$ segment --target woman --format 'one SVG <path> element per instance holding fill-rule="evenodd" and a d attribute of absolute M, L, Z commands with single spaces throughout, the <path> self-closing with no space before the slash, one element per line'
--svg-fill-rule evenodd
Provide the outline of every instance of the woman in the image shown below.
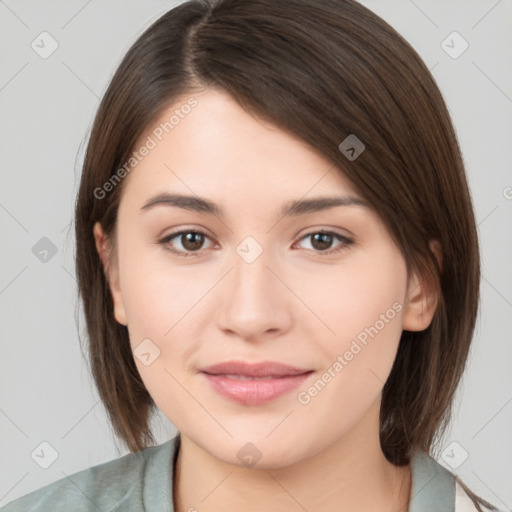
<path fill-rule="evenodd" d="M 452 402 L 468 355 L 477 312 L 480 271 L 475 220 L 459 147 L 444 101 L 428 69 L 406 41 L 372 12 L 353 1 L 191 0 L 171 10 L 154 23 L 128 51 L 103 98 L 89 140 L 76 207 L 76 269 L 88 329 L 91 370 L 115 431 L 133 453 L 60 480 L 9 504 L 4 510 L 107 510 L 228 511 L 235 510 L 384 511 L 495 510 L 429 456 L 450 420 Z M 156 447 L 148 421 L 158 407 L 177 428 L 178 436 Z"/>

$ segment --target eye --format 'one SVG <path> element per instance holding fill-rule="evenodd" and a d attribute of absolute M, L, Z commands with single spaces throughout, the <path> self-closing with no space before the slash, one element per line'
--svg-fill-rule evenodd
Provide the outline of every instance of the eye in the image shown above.
<path fill-rule="evenodd" d="M 185 257 L 194 256 L 193 252 L 199 252 L 203 245 L 205 238 L 209 239 L 208 235 L 202 231 L 194 230 L 184 230 L 167 235 L 158 242 L 163 245 L 165 249 L 176 255 Z M 171 243 L 172 239 L 177 239 L 182 247 L 181 249 L 176 249 Z"/>
<path fill-rule="evenodd" d="M 301 240 L 311 239 L 311 245 L 313 250 L 324 255 L 328 255 L 337 253 L 354 243 L 352 240 L 345 236 L 332 231 L 320 230 L 321 231 L 312 232 L 305 235 Z M 334 249 L 330 249 L 334 239 L 338 239 L 341 243 Z"/>
<path fill-rule="evenodd" d="M 184 257 L 197 256 L 192 253 L 199 253 L 203 247 L 205 239 L 211 239 L 207 234 L 199 230 L 182 230 L 168 235 L 159 241 L 159 244 L 163 245 L 165 249 L 173 254 Z M 311 239 L 312 250 L 322 255 L 330 255 L 339 252 L 355 242 L 345 236 L 332 231 L 321 230 L 309 233 L 302 237 L 300 241 Z M 336 248 L 330 249 L 334 239 L 338 239 L 340 243 Z M 171 242 L 175 239 L 177 239 L 182 248 L 176 248 Z"/>

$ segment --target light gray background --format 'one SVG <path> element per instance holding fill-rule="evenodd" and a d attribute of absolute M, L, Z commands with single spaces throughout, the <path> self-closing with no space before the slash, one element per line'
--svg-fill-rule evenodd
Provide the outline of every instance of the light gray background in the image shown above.
<path fill-rule="evenodd" d="M 74 262 L 73 207 L 83 154 L 83 145 L 101 96 L 120 59 L 138 35 L 158 17 L 179 2 L 159 0 L 63 0 L 51 2 L 0 0 L 0 118 L 1 162 L 0 215 L 1 229 L 0 306 L 1 310 L 0 407 L 0 505 L 72 473 L 128 453 L 113 438 L 101 403 L 81 356 L 74 317 L 76 293 Z M 475 491 L 502 509 L 512 509 L 512 342 L 512 171 L 512 129 L 511 0 L 450 1 L 418 0 L 366 0 L 361 2 L 388 21 L 415 47 L 433 73 L 447 101 L 461 143 L 474 200 L 482 248 L 482 307 L 469 366 L 459 391 L 454 421 L 437 460 L 457 474 Z M 469 48 L 455 60 L 446 53 L 440 43 L 455 30 L 469 43 Z M 53 54 L 44 60 L 30 46 L 46 30 L 60 45 Z M 47 236 L 58 250 L 45 264 L 32 253 L 32 246 Z M 162 414 L 155 423 L 160 443 L 170 438 L 175 430 Z M 59 456 L 46 470 L 37 463 L 50 462 L 51 451 L 43 445 L 44 457 L 31 456 L 35 449 L 41 456 L 41 442 L 48 442 Z M 457 469 L 450 468 L 446 461 L 461 460 L 466 450 L 470 457 Z M 462 40 L 447 39 L 454 52 L 461 49 Z"/>

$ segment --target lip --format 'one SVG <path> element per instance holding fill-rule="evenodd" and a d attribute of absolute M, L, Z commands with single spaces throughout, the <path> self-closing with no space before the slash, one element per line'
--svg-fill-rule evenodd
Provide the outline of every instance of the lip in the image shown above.
<path fill-rule="evenodd" d="M 215 391 L 221 395 L 238 403 L 246 405 L 259 405 L 270 401 L 286 393 L 299 386 L 314 371 L 309 369 L 302 369 L 276 362 L 247 363 L 242 361 L 229 361 L 201 369 L 199 373 L 203 374 Z"/>

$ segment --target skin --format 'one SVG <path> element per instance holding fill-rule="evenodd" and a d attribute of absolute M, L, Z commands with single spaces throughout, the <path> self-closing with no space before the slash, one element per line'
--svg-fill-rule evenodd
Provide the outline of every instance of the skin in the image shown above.
<path fill-rule="evenodd" d="M 287 201 L 326 196 L 360 196 L 342 172 L 302 140 L 245 112 L 228 94 L 210 88 L 194 95 L 199 104 L 126 176 L 119 208 L 116 238 L 117 258 L 108 265 L 108 241 L 98 223 L 93 227 L 97 248 L 108 275 L 116 320 L 128 327 L 132 350 L 148 337 L 161 353 L 148 367 L 134 357 L 142 380 L 159 408 L 181 433 L 182 441 L 173 486 L 176 512 L 280 510 L 287 511 L 405 511 L 410 501 L 410 466 L 398 468 L 386 460 L 379 443 L 379 412 L 382 390 L 395 358 L 402 330 L 423 330 L 429 325 L 436 307 L 435 293 L 413 273 L 408 274 L 402 255 L 379 217 L 366 205 L 341 206 L 291 217 L 280 217 L 280 209 Z M 262 405 L 242 405 L 218 395 L 198 371 L 203 366 L 234 359 L 249 361 L 277 361 L 315 371 L 301 387 Z M 298 393 L 309 388 L 351 345 L 356 336 L 377 321 L 396 302 L 402 308 L 307 405 L 299 402 Z M 221 205 L 225 218 L 164 205 L 141 210 L 147 199 L 159 191 L 201 196 Z M 349 245 L 334 236 L 325 251 L 342 250 L 327 256 L 310 235 L 327 228 L 354 241 Z M 237 253 L 236 248 L 250 235 L 264 251 L 250 265 Z M 181 229 L 199 229 L 208 235 L 194 246 L 180 235 L 162 245 L 160 239 Z M 236 454 L 248 442 L 252 442 L 262 455 L 253 467 L 244 466 Z M 172 111 L 188 99 L 187 95 L 166 111 L 140 137 L 141 144 Z M 165 245 L 190 253 L 189 257 L 176 256 L 165 249 Z"/>

